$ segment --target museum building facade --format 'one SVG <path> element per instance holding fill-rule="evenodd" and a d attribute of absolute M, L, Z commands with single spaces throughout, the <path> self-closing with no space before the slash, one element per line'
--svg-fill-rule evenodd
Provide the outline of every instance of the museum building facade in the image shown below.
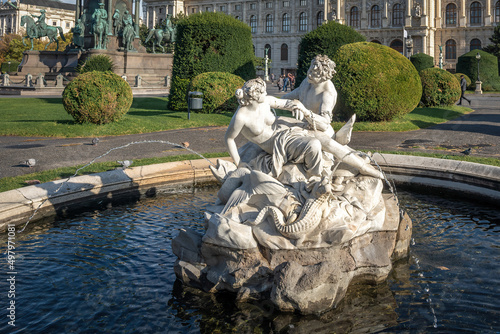
<path fill-rule="evenodd" d="M 177 15 L 181 13 L 188 15 L 204 11 L 224 12 L 248 24 L 251 28 L 256 55 L 264 58 L 265 49 L 269 49 L 268 55 L 272 60 L 270 71 L 276 75 L 294 72 L 297 66 L 299 41 L 304 34 L 316 28 L 326 20 L 333 20 L 352 27 L 365 36 L 367 40 L 389 46 L 406 55 L 422 52 L 433 57 L 436 64 L 439 60 L 441 45 L 444 68 L 453 71 L 459 56 L 472 50 L 481 48 L 489 44 L 494 28 L 500 20 L 500 0 L 329 0 L 249 0 L 245 1 L 189 0 L 143 0 L 143 19 L 149 29 L 165 18 L 167 14 Z"/>

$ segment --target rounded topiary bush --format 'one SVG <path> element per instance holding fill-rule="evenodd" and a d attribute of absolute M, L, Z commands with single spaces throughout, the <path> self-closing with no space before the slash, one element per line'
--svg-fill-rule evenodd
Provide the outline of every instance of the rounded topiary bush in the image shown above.
<path fill-rule="evenodd" d="M 366 38 L 351 27 L 330 20 L 329 22 L 320 26 L 314 30 L 304 35 L 300 42 L 297 74 L 295 87 L 298 87 L 302 81 L 306 78 L 308 69 L 313 58 L 318 55 L 327 55 L 331 60 L 340 47 L 346 44 L 358 42 L 366 41 Z"/>
<path fill-rule="evenodd" d="M 457 72 L 463 73 L 473 80 L 472 84 L 472 88 L 475 88 L 475 83 L 478 76 L 478 66 L 476 56 L 479 53 L 481 57 L 479 64 L 479 77 L 482 83 L 482 89 L 486 91 L 500 91 L 500 81 L 498 61 L 497 57 L 481 50 L 473 50 L 457 58 L 458 59 L 456 69 Z"/>
<path fill-rule="evenodd" d="M 105 55 L 93 55 L 84 60 L 85 61 L 77 66 L 77 72 L 81 74 L 94 71 L 106 72 L 107 71 L 113 71 L 114 64 L 109 56 Z"/>
<path fill-rule="evenodd" d="M 63 92 L 63 104 L 66 111 L 79 123 L 105 124 L 118 120 L 128 112 L 132 103 L 133 98 L 132 91 L 128 83 L 119 76 L 111 72 L 99 72 L 98 71 L 81 74 L 67 85 Z"/>
<path fill-rule="evenodd" d="M 419 75 L 415 68 L 409 60 L 394 49 L 375 43 L 359 42 L 342 46 L 333 58 L 337 65 L 337 73 L 332 79 L 338 92 L 338 100 L 334 112 L 338 119 L 346 119 L 356 113 L 358 119 L 364 121 L 386 121 L 410 112 L 418 105 L 421 95 L 422 88 Z"/>
<path fill-rule="evenodd" d="M 172 81 L 171 89 L 179 93 L 169 96 L 169 109 L 178 110 L 185 104 L 186 91 L 180 92 L 185 86 L 183 80 L 192 79 L 199 74 L 207 72 L 226 72 L 234 74 L 248 80 L 255 77 L 254 56 L 251 31 L 247 24 L 236 19 L 232 16 L 219 12 L 202 12 L 188 16 L 177 23 L 177 40 L 175 48 L 172 71 L 172 77 L 177 79 Z"/>
<path fill-rule="evenodd" d="M 429 68 L 420 72 L 420 74 L 422 85 L 422 92 L 421 101 L 424 106 L 428 107 L 444 105 L 452 105 L 459 99 L 461 94 L 460 83 L 450 72 L 437 68 Z"/>
<path fill-rule="evenodd" d="M 434 67 L 434 58 L 424 53 L 419 53 L 412 55 L 410 58 L 410 60 L 417 70 L 419 72 L 424 69 Z"/>
<path fill-rule="evenodd" d="M 461 75 L 463 75 L 467 83 L 467 88 L 471 89 L 472 82 L 470 78 L 466 75 L 462 73 L 455 73 L 454 75 L 457 79 L 459 82 L 460 84 L 461 79 Z"/>
<path fill-rule="evenodd" d="M 226 111 L 235 111 L 238 106 L 237 100 L 235 96 L 235 92 L 237 89 L 242 87 L 245 81 L 240 77 L 229 73 L 221 72 L 207 72 L 197 76 L 192 80 L 190 90 L 193 91 L 199 91 L 203 93 L 203 109 L 198 112 L 205 113 L 218 113 Z"/>

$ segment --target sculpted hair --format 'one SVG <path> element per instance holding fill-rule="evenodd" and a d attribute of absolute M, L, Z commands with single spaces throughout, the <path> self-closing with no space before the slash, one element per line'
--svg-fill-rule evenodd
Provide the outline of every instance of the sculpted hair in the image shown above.
<path fill-rule="evenodd" d="M 261 94 L 265 92 L 266 88 L 265 81 L 259 78 L 249 80 L 245 83 L 241 89 L 237 89 L 235 93 L 236 99 L 237 97 L 238 102 L 241 106 L 245 106 L 249 104 L 251 100 L 258 100 Z"/>
<path fill-rule="evenodd" d="M 324 55 L 317 55 L 312 61 L 318 63 L 321 67 L 321 74 L 323 79 L 324 77 L 324 80 L 330 80 L 336 72 L 335 69 L 336 65 L 334 61 L 331 60 L 328 56 Z"/>

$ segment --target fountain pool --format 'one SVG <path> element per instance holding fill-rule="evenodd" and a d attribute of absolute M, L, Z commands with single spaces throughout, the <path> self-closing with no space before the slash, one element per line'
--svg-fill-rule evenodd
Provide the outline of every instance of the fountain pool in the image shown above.
<path fill-rule="evenodd" d="M 240 333 L 371 332 L 495 332 L 500 330 L 500 266 L 500 210 L 466 202 L 412 193 L 399 193 L 400 202 L 413 219 L 413 242 L 408 259 L 397 262 L 387 281 L 378 285 L 353 285 L 338 308 L 317 316 L 304 316 L 273 311 L 272 303 L 260 302 L 237 304 L 229 294 L 210 295 L 181 285 L 176 280 L 173 268 L 176 257 L 171 250 L 171 241 L 181 228 L 188 227 L 203 232 L 203 208 L 216 200 L 216 189 L 146 199 L 134 204 L 98 210 L 62 220 L 42 221 L 29 225 L 23 233 L 16 234 L 16 328 L 8 325 L 6 305 L 3 301 L 0 332 L 87 333 L 106 332 L 129 333 L 225 333 L 233 331 Z M 7 237 L 4 233 L 0 239 L 0 251 L 6 252 Z M 9 289 L 6 280 L 2 278 L 0 286 L 3 295 Z M 2 268 L 7 268 L 6 255 L 2 259 Z"/>

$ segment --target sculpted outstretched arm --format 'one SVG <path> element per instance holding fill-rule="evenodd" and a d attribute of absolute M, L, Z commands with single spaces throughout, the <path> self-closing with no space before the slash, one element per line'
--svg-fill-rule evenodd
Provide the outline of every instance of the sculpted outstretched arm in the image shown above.
<path fill-rule="evenodd" d="M 238 116 L 238 110 L 237 110 L 230 123 L 226 132 L 225 136 L 225 140 L 228 151 L 237 167 L 240 163 L 240 158 L 237 147 L 235 141 L 236 137 L 240 134 L 244 124 Z"/>
<path fill-rule="evenodd" d="M 267 96 L 266 98 L 271 108 L 276 108 L 288 110 L 292 112 L 296 119 L 301 120 L 304 118 L 304 113 L 308 111 L 304 106 L 299 100 L 281 99 L 276 98 L 271 96 Z"/>

